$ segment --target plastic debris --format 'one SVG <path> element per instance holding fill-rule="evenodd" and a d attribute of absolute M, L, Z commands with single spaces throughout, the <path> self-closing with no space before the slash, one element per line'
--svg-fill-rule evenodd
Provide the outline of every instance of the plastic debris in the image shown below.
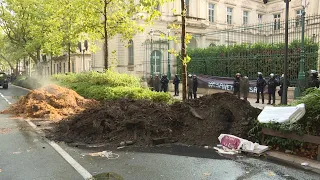
<path fill-rule="evenodd" d="M 302 166 L 308 166 L 309 164 L 305 162 L 301 163 Z"/>
<path fill-rule="evenodd" d="M 104 151 L 100 152 L 92 153 L 87 154 L 94 157 L 100 156 L 101 157 L 107 157 L 109 159 L 115 159 L 119 158 L 120 155 L 113 153 L 111 152 L 113 151 Z"/>
<path fill-rule="evenodd" d="M 239 151 L 239 150 L 252 153 L 259 154 L 260 154 L 268 150 L 270 148 L 267 146 L 259 145 L 258 143 L 254 143 L 245 139 L 240 138 L 236 136 L 227 134 L 221 134 L 218 138 L 225 151 Z"/>

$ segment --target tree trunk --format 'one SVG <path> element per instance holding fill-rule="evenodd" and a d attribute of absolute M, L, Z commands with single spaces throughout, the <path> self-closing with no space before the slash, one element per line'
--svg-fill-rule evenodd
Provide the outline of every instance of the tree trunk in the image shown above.
<path fill-rule="evenodd" d="M 0 55 L 1 58 L 7 62 L 13 72 L 14 68 L 13 65 L 7 58 L 2 55 Z"/>
<path fill-rule="evenodd" d="M 36 64 L 37 75 L 41 77 L 42 77 L 43 73 L 42 65 L 40 63 L 41 50 L 40 47 L 37 51 L 37 60 L 38 60 Z"/>
<path fill-rule="evenodd" d="M 16 77 L 19 73 L 18 72 L 18 64 L 19 66 L 18 62 L 16 62 L 16 66 L 15 73 Z"/>
<path fill-rule="evenodd" d="M 186 43 L 185 39 L 186 35 L 186 11 L 185 0 L 181 0 L 181 7 L 182 25 L 181 43 L 181 61 L 185 61 L 184 60 L 186 56 Z M 187 64 L 183 62 L 182 63 L 182 91 L 183 95 L 182 100 L 185 101 L 186 101 L 187 97 Z"/>
<path fill-rule="evenodd" d="M 26 73 L 26 57 L 24 57 L 23 64 L 24 73 Z"/>
<path fill-rule="evenodd" d="M 107 70 L 109 66 L 107 65 L 109 65 L 108 58 L 108 38 L 107 23 L 107 6 L 108 4 L 106 0 L 103 2 L 105 3 L 104 6 L 104 65 L 106 70 Z"/>
<path fill-rule="evenodd" d="M 50 66 L 50 71 L 51 73 L 49 74 L 53 75 L 53 53 L 51 51 L 51 57 L 50 64 L 51 68 Z"/>
<path fill-rule="evenodd" d="M 28 54 L 30 58 L 29 57 L 28 68 L 28 73 L 30 77 L 31 75 L 31 62 L 30 57 L 32 59 L 36 66 L 36 70 L 38 71 L 38 66 L 40 58 L 38 58 L 38 51 L 36 57 L 34 54 L 30 53 L 28 53 Z"/>
<path fill-rule="evenodd" d="M 70 74 L 71 70 L 71 45 L 69 41 L 68 46 L 68 71 Z"/>

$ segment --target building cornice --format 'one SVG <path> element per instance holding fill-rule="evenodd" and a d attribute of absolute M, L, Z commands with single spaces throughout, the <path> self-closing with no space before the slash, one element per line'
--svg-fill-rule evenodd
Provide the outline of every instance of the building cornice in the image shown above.
<path fill-rule="evenodd" d="M 225 0 L 225 4 L 233 6 L 236 6 L 237 4 L 235 0 Z"/>

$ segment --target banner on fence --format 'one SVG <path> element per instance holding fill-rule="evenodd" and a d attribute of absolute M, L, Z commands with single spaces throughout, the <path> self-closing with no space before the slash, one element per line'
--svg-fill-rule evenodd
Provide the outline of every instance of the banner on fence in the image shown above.
<path fill-rule="evenodd" d="M 211 76 L 203 75 L 198 75 L 198 88 L 206 88 L 219 89 L 224 90 L 233 91 L 233 86 L 234 78 L 224 77 Z M 249 92 L 252 93 L 256 93 L 257 91 L 256 84 L 256 80 L 253 80 L 249 81 Z M 266 92 L 266 89 L 265 90 Z"/>

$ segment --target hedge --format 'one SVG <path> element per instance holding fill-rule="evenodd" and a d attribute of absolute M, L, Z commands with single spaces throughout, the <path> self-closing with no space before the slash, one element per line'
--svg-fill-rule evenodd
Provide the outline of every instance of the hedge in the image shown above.
<path fill-rule="evenodd" d="M 261 72 L 266 76 L 271 73 L 279 74 L 283 74 L 284 48 L 284 44 L 282 43 L 267 44 L 263 43 L 250 44 L 242 44 L 230 46 L 219 46 L 204 48 L 188 49 L 187 53 L 192 58 L 187 68 L 189 73 L 219 76 L 224 77 L 233 77 L 238 72 L 247 76 L 251 79 L 255 79 L 257 75 L 257 72 Z M 301 41 L 295 40 L 289 44 L 288 61 L 289 67 L 288 72 L 288 76 L 291 81 L 296 81 L 298 77 L 301 46 Z M 318 44 L 306 38 L 305 43 L 305 67 L 306 71 L 317 68 L 318 50 Z M 181 61 L 178 61 L 177 71 L 181 74 Z"/>
<path fill-rule="evenodd" d="M 60 85 L 67 87 L 74 90 L 83 97 L 96 99 L 99 100 L 113 100 L 122 98 L 139 99 L 146 99 L 158 102 L 172 103 L 176 100 L 168 93 L 160 92 L 155 92 L 141 86 L 140 79 L 132 75 L 125 74 L 121 74 L 113 71 L 107 71 L 103 73 L 93 72 L 82 73 L 76 74 L 63 74 L 53 75 L 51 79 Z"/>

